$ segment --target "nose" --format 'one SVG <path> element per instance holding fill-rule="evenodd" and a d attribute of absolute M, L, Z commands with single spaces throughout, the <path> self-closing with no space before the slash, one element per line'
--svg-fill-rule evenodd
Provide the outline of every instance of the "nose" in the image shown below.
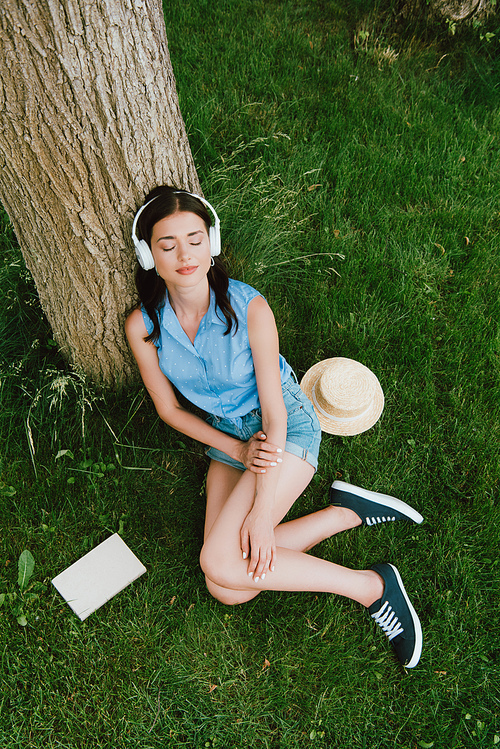
<path fill-rule="evenodd" d="M 190 248 L 189 243 L 184 241 L 180 241 L 178 244 L 178 256 L 180 260 L 186 260 L 190 258 Z"/>

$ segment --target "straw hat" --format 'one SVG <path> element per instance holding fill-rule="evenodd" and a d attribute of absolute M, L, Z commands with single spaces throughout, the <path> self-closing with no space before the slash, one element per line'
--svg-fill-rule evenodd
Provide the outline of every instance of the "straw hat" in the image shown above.
<path fill-rule="evenodd" d="M 323 431 L 338 435 L 354 435 L 366 431 L 380 418 L 384 405 L 384 395 L 377 377 L 364 365 L 351 359 L 340 357 L 335 357 L 318 362 L 306 372 L 300 384 L 303 391 L 311 401 L 314 407 Z"/>

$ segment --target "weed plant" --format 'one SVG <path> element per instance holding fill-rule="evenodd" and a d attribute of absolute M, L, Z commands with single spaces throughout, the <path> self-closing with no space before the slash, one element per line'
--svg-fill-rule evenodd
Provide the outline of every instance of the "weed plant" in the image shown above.
<path fill-rule="evenodd" d="M 424 514 L 424 525 L 363 528 L 324 541 L 314 553 L 357 569 L 385 559 L 398 565 L 423 623 L 424 647 L 421 663 L 410 673 L 399 668 L 388 643 L 357 604 L 328 595 L 266 593 L 241 608 L 226 608 L 208 596 L 197 560 L 203 532 L 205 459 L 203 447 L 173 432 L 160 422 L 140 387 L 118 394 L 101 392 L 61 361 L 5 217 L 1 223 L 0 310 L 0 549 L 0 746 L 7 749 L 119 747 L 213 749 L 390 749 L 492 747 L 499 743 L 499 546 L 500 334 L 498 38 L 480 40 L 479 35 L 410 34 L 364 3 L 223 0 L 219 3 L 171 1 L 166 8 L 167 33 L 183 112 L 204 191 L 220 213 L 224 253 L 233 275 L 261 289 L 276 313 L 283 352 L 299 376 L 321 358 L 342 355 L 362 361 L 378 375 L 387 399 L 382 419 L 372 430 L 353 438 L 323 437 L 319 471 L 289 516 L 323 507 L 331 480 L 339 478 L 399 496 Z M 49 583 L 56 574 L 117 530 L 149 571 L 82 624 Z M 18 586 L 18 560 L 26 549 L 36 562 L 28 583 Z"/>

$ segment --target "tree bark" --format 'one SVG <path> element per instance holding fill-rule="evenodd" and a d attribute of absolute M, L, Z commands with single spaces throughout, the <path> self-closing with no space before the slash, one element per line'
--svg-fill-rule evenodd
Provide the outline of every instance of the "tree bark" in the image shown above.
<path fill-rule="evenodd" d="M 432 5 L 435 10 L 445 17 L 453 21 L 461 21 L 471 17 L 483 9 L 486 4 L 486 0 L 433 0 Z"/>
<path fill-rule="evenodd" d="M 455 22 L 464 21 L 474 16 L 481 17 L 494 11 L 495 3 L 490 0 L 404 0 L 401 9 L 401 15 L 405 18 L 418 18 L 432 16 L 439 18 L 444 18 Z"/>
<path fill-rule="evenodd" d="M 133 213 L 149 189 L 158 184 L 173 184 L 199 193 L 200 187 L 178 103 L 175 81 L 169 56 L 161 0 L 2 0 L 0 31 L 0 198 L 11 220 L 27 266 L 33 276 L 43 309 L 52 327 L 54 337 L 67 359 L 95 380 L 113 387 L 135 379 L 135 368 L 123 331 L 124 315 L 136 299 L 133 275 L 135 256 L 130 236 Z"/>

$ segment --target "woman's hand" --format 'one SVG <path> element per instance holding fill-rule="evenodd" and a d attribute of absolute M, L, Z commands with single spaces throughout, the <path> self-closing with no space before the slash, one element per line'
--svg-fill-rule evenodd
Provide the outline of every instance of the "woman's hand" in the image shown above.
<path fill-rule="evenodd" d="M 266 436 L 262 431 L 258 431 L 246 442 L 242 442 L 239 448 L 239 454 L 238 459 L 250 471 L 261 474 L 266 472 L 267 467 L 273 467 L 282 462 L 280 455 L 282 452 L 281 448 L 267 442 Z"/>
<path fill-rule="evenodd" d="M 276 558 L 276 548 L 274 530 L 270 514 L 267 510 L 259 511 L 254 507 L 246 517 L 240 532 L 242 553 L 244 560 L 250 556 L 248 568 L 248 575 L 256 582 L 260 579 L 264 579 L 266 574 L 274 569 Z"/>

